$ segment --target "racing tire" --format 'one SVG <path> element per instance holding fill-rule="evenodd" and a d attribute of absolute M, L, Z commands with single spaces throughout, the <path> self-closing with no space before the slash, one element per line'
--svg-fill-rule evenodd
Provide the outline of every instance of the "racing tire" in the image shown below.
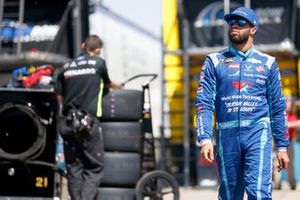
<path fill-rule="evenodd" d="M 167 172 L 159 170 L 155 170 L 145 174 L 142 177 L 138 182 L 135 189 L 136 199 L 137 200 L 144 200 L 144 198 L 152 200 L 162 200 L 166 199 L 179 200 L 179 186 L 174 177 L 167 173 Z"/>
<path fill-rule="evenodd" d="M 109 151 L 130 152 L 137 152 L 137 153 L 141 152 L 142 142 L 142 124 L 139 122 L 103 122 L 105 123 L 101 123 L 101 126 L 104 138 L 104 145 L 105 151 Z"/>
<path fill-rule="evenodd" d="M 138 181 L 141 175 L 141 163 L 140 165 L 141 160 L 140 155 L 137 153 L 112 152 L 105 152 L 104 155 L 104 167 L 103 178 L 101 182 L 101 186 L 115 186 L 128 187 L 135 186 L 135 185 Z"/>
<path fill-rule="evenodd" d="M 13 144 L 18 146 L 16 149 L 20 148 L 20 146 L 28 146 L 20 152 L 16 152 L 12 153 L 10 151 L 12 150 L 9 146 L 9 151 L 5 150 L 7 149 L 2 148 L 2 144 L 7 147 L 8 144 L 1 143 L 0 148 L 0 159 L 4 159 L 14 161 L 23 161 L 32 160 L 38 157 L 43 151 L 45 147 L 46 143 L 46 129 L 40 120 L 40 118 L 36 111 L 31 107 L 26 105 L 10 103 L 6 103 L 0 107 L 0 119 L 3 124 L 3 128 L 1 125 L 1 131 L 10 133 L 7 138 L 13 138 L 17 135 L 22 137 L 17 140 Z M 20 115 L 27 118 L 30 123 L 35 129 L 34 133 L 28 133 L 27 139 L 30 135 L 31 140 L 29 140 L 30 145 L 28 145 L 25 139 L 26 128 L 24 128 L 25 132 L 17 133 L 18 127 L 18 123 L 14 126 L 8 127 L 6 121 L 9 121 L 9 117 L 7 120 L 5 116 L 10 116 L 10 118 L 18 118 Z M 24 120 L 17 119 L 20 121 L 26 121 Z"/>
<path fill-rule="evenodd" d="M 138 90 L 129 90 L 127 89 L 123 90 L 115 89 L 111 89 L 108 93 L 103 95 L 102 104 L 102 116 L 100 120 L 101 121 L 135 121 L 139 120 L 143 118 L 143 105 L 144 99 L 143 92 Z"/>

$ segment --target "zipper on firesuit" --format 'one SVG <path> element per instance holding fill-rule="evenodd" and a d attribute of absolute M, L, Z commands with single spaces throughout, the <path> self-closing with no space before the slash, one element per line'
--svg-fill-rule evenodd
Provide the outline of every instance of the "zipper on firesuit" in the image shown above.
<path fill-rule="evenodd" d="M 241 90 L 240 87 L 241 89 L 242 79 L 242 73 L 243 69 L 241 68 L 243 68 L 244 58 L 242 58 L 241 62 L 240 60 L 239 75 L 239 96 L 240 98 L 238 98 L 238 105 L 241 105 Z M 240 137 L 240 119 L 241 121 L 240 116 L 240 110 L 241 106 L 238 106 L 238 131 L 237 133 Z M 240 138 L 239 139 L 240 141 Z"/>

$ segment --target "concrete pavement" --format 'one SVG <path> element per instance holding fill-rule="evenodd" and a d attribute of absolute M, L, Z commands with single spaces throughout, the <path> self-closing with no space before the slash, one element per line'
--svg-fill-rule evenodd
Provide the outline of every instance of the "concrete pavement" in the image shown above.
<path fill-rule="evenodd" d="M 215 189 L 192 188 L 188 187 L 181 187 L 180 190 L 180 200 L 217 200 L 217 190 Z M 273 193 L 273 200 L 300 200 L 300 185 L 298 182 L 298 186 L 297 189 L 293 191 L 289 189 L 288 185 L 285 183 L 283 183 L 282 188 L 281 190 L 274 190 Z M 245 196 L 245 200 L 247 199 L 246 194 Z"/>
<path fill-rule="evenodd" d="M 208 188 L 192 187 L 180 187 L 180 200 L 217 200 L 217 189 Z M 280 190 L 273 190 L 273 200 L 300 200 L 300 182 L 298 182 L 297 189 L 293 191 L 289 188 L 288 184 L 284 181 L 282 184 L 282 189 Z M 67 179 L 63 178 L 62 192 L 62 196 L 61 200 L 68 200 L 67 183 Z M 168 198 L 164 198 L 164 200 L 171 200 L 174 198 L 170 198 L 170 196 L 166 197 Z M 244 200 L 247 200 L 246 194 Z"/>

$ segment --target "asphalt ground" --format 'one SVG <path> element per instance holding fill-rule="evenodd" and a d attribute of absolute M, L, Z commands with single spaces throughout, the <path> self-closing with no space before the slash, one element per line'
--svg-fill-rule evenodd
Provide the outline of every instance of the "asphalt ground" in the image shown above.
<path fill-rule="evenodd" d="M 180 190 L 180 200 L 217 200 L 217 190 L 215 189 L 208 189 L 193 187 L 181 187 Z M 300 200 L 300 183 L 298 183 L 297 188 L 296 190 L 290 190 L 290 189 L 287 183 L 283 182 L 282 189 L 280 190 L 273 190 L 273 200 Z M 245 200 L 247 199 L 246 194 L 245 196 Z"/>
<path fill-rule="evenodd" d="M 190 187 L 180 187 L 180 200 L 217 200 L 217 193 L 218 193 L 216 188 L 210 188 Z M 295 190 L 291 190 L 287 182 L 283 181 L 282 184 L 282 189 L 280 190 L 273 190 L 273 200 L 300 200 L 300 182 L 298 182 L 297 189 Z M 69 200 L 68 196 L 67 187 L 67 182 L 64 178 L 62 184 L 63 188 L 63 192 L 61 200 Z M 172 200 L 172 198 L 166 197 L 168 198 L 164 198 L 164 200 Z M 247 200 L 247 196 L 245 194 L 244 200 Z"/>

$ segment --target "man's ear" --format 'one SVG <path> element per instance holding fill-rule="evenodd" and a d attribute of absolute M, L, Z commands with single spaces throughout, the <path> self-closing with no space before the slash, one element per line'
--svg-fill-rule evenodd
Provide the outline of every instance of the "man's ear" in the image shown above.
<path fill-rule="evenodd" d="M 98 56 L 99 54 L 100 56 L 101 48 L 97 48 L 96 50 L 95 48 L 95 52 Z"/>
<path fill-rule="evenodd" d="M 252 27 L 250 30 L 250 34 L 253 35 L 255 35 L 256 31 L 257 31 L 256 27 Z"/>
<path fill-rule="evenodd" d="M 84 51 L 85 51 L 85 43 L 83 41 L 81 44 L 81 50 Z"/>

